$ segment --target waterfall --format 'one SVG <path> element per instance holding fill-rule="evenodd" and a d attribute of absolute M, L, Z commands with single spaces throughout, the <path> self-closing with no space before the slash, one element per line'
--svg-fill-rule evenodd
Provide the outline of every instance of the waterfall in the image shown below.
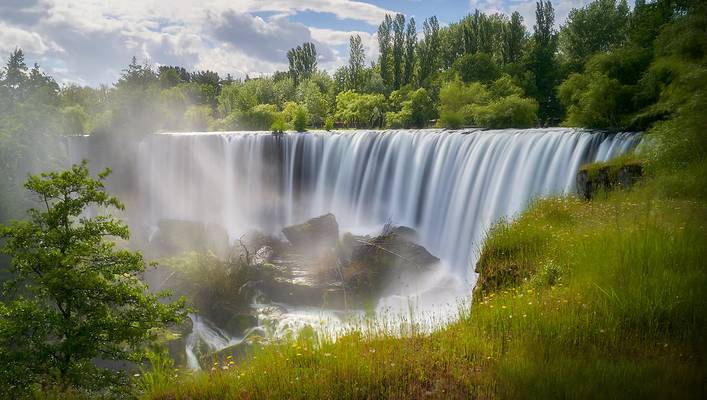
<path fill-rule="evenodd" d="M 422 245 L 442 260 L 440 268 L 398 279 L 395 288 L 377 302 L 376 313 L 393 328 L 407 322 L 433 328 L 458 317 L 460 299 L 467 301 L 475 280 L 474 266 L 485 233 L 498 218 L 516 216 L 536 198 L 574 192 L 576 172 L 583 163 L 607 160 L 632 150 L 640 140 L 640 134 L 594 132 L 586 130 L 556 128 L 517 130 L 422 130 L 312 132 L 276 135 L 263 132 L 166 133 L 148 135 L 139 145 L 135 162 L 121 176 L 134 210 L 130 219 L 131 230 L 141 232 L 146 241 L 162 219 L 194 221 L 224 226 L 232 242 L 251 229 L 279 235 L 282 227 L 330 212 L 336 216 L 342 233 L 375 234 L 387 222 L 416 228 Z M 343 329 L 348 322 L 341 321 L 338 310 L 324 310 L 281 304 L 274 307 L 256 304 L 259 330 L 272 330 L 275 338 L 304 325 L 326 326 L 330 333 Z M 201 346 L 212 352 L 242 342 L 246 336 L 235 338 L 197 315 L 191 315 L 194 329 L 187 339 L 186 350 L 189 367 L 198 369 L 196 350 Z M 93 167 L 104 167 L 117 162 L 112 147 L 99 140 L 97 148 L 92 149 L 86 137 L 74 137 L 67 142 L 70 161 L 89 159 Z"/>
<path fill-rule="evenodd" d="M 278 135 L 248 132 L 188 133 L 153 134 L 145 138 L 139 147 L 140 198 L 146 213 L 142 224 L 148 232 L 162 218 L 199 221 L 224 225 L 232 240 L 252 228 L 277 235 L 282 227 L 330 212 L 336 216 L 343 231 L 371 233 L 387 221 L 412 227 L 419 232 L 422 244 L 463 276 L 470 276 L 484 233 L 499 217 L 512 216 L 523 210 L 534 198 L 570 192 L 575 189 L 575 174 L 583 163 L 606 160 L 629 151 L 638 143 L 639 135 L 632 133 L 613 134 L 583 130 L 554 128 L 519 130 L 424 130 L 313 132 Z"/>

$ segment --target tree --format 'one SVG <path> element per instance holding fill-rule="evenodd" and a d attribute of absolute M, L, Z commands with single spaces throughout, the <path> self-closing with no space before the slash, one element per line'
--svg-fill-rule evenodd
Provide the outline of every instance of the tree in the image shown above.
<path fill-rule="evenodd" d="M 568 16 L 567 21 L 560 31 L 559 47 L 562 54 L 572 70 L 579 71 L 590 56 L 598 52 L 605 52 L 616 46 L 622 45 L 627 39 L 629 24 L 629 8 L 625 0 L 597 0 L 590 3 L 585 7 L 571 10 Z"/>
<path fill-rule="evenodd" d="M 393 89 L 399 89 L 402 83 L 404 63 L 405 27 L 405 18 L 403 14 L 396 14 L 395 18 L 392 25 L 393 29 L 392 63 L 393 83 Z"/>
<path fill-rule="evenodd" d="M 405 51 L 404 74 L 402 80 L 402 84 L 405 85 L 410 84 L 412 81 L 415 64 L 415 52 L 417 41 L 417 35 L 415 23 L 415 19 L 411 17 L 408 23 L 405 36 Z"/>
<path fill-rule="evenodd" d="M 555 87 L 557 83 L 557 75 L 558 67 L 556 58 L 557 44 L 557 37 L 554 27 L 554 10 L 550 1 L 542 0 L 536 3 L 536 23 L 534 27 L 533 40 L 529 66 L 534 75 L 535 97 L 539 105 L 539 117 L 543 123 L 548 123 L 551 119 L 559 117 L 559 109 L 555 93 Z"/>
<path fill-rule="evenodd" d="M 379 61 L 380 75 L 386 86 L 391 86 L 392 82 L 391 61 L 392 23 L 392 18 L 387 13 L 383 21 L 379 26 L 378 31 L 379 55 Z"/>
<path fill-rule="evenodd" d="M 314 44 L 310 42 L 306 42 L 301 45 L 291 49 L 287 53 L 289 64 L 289 72 L 296 85 L 303 79 L 310 78 L 317 68 L 317 53 Z"/>
<path fill-rule="evenodd" d="M 329 102 L 326 94 L 321 91 L 319 85 L 311 78 L 299 84 L 297 91 L 297 101 L 306 108 L 308 117 L 309 118 L 308 125 L 313 126 L 322 126 L 329 109 Z"/>
<path fill-rule="evenodd" d="M 383 94 L 360 94 L 353 91 L 346 91 L 339 93 L 336 97 L 336 112 L 335 117 L 337 121 L 341 122 L 349 127 L 378 127 L 382 126 L 385 114 L 385 98 Z"/>
<path fill-rule="evenodd" d="M 486 53 L 477 53 L 475 54 L 467 54 L 458 59 L 453 65 L 453 70 L 458 73 L 464 82 L 477 82 L 487 83 L 499 78 L 499 69 L 490 55 Z"/>
<path fill-rule="evenodd" d="M 503 33 L 503 45 L 502 49 L 503 61 L 504 64 L 518 63 L 520 61 L 526 36 L 526 33 L 522 18 L 516 10 L 511 16 L 511 20 L 504 26 Z"/>
<path fill-rule="evenodd" d="M 149 65 L 141 65 L 137 63 L 137 58 L 133 56 L 131 62 L 126 69 L 123 69 L 121 76 L 116 85 L 117 88 L 123 87 L 130 88 L 143 89 L 158 81 L 158 77 Z"/>
<path fill-rule="evenodd" d="M 17 89 L 27 80 L 27 70 L 28 68 L 24 60 L 24 54 L 22 50 L 17 47 L 11 54 L 6 65 L 5 72 L 4 81 L 3 81 L 6 86 L 13 89 Z"/>
<path fill-rule="evenodd" d="M 306 131 L 308 123 L 308 117 L 306 108 L 300 105 L 295 111 L 293 121 L 293 127 L 296 131 L 301 132 Z"/>
<path fill-rule="evenodd" d="M 436 71 L 439 62 L 440 44 L 439 24 L 437 18 L 434 16 L 427 19 L 423 22 L 423 30 L 424 38 L 417 47 L 419 64 L 419 79 L 421 85 L 432 73 Z"/>
<path fill-rule="evenodd" d="M 355 90 L 360 92 L 363 85 L 364 76 L 363 76 L 365 65 L 365 53 L 360 35 L 351 35 L 349 42 L 350 44 L 350 51 L 348 73 L 349 78 L 348 79 L 347 89 L 351 90 Z"/>
<path fill-rule="evenodd" d="M 12 280 L 6 283 L 0 308 L 0 364 L 4 365 L 0 378 L 0 392 L 15 398 L 42 387 L 55 386 L 61 391 L 77 388 L 92 390 L 105 389 L 110 384 L 119 384 L 120 374 L 94 366 L 94 359 L 139 361 L 143 359 L 145 343 L 151 339 L 155 328 L 180 321 L 185 315 L 183 298 L 170 304 L 161 301 L 168 293 L 150 294 L 140 277 L 146 266 L 141 253 L 117 248 L 115 243 L 107 238 L 129 239 L 128 226 L 108 215 L 88 216 L 84 213 L 89 209 L 124 208 L 119 201 L 105 192 L 104 181 L 109 171 L 103 171 L 96 180 L 90 177 L 86 161 L 65 171 L 48 173 L 30 177 L 24 186 L 38 198 L 42 208 L 28 210 L 29 220 L 15 222 L 1 230 L 5 243 L 1 251 L 11 258 Z"/>
<path fill-rule="evenodd" d="M 413 127 L 420 128 L 424 128 L 430 119 L 434 118 L 435 112 L 434 104 L 425 88 L 421 88 L 404 94 L 399 93 L 405 90 L 396 91 L 391 94 L 391 100 L 401 105 L 399 111 L 394 111 L 386 113 L 386 126 L 393 128 L 408 128 Z M 400 101 L 399 97 L 404 97 L 405 100 Z"/>

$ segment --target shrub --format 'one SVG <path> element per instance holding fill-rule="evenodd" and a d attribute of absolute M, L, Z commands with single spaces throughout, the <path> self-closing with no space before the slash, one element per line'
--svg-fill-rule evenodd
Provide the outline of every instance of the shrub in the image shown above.
<path fill-rule="evenodd" d="M 537 125 L 537 120 L 538 104 L 535 100 L 521 97 L 515 94 L 493 101 L 485 106 L 480 106 L 476 108 L 474 115 L 474 120 L 478 125 L 491 128 L 527 128 Z"/>
<path fill-rule="evenodd" d="M 237 121 L 238 126 L 240 129 L 253 130 L 267 130 L 272 126 L 273 122 L 277 119 L 278 113 L 276 106 L 271 104 L 261 104 L 253 107 L 245 112 L 238 114 Z"/>
<path fill-rule="evenodd" d="M 308 116 L 307 111 L 304 107 L 300 106 L 295 112 L 293 122 L 293 126 L 296 131 L 301 132 L 307 131 L 306 130 L 308 122 Z"/>
<path fill-rule="evenodd" d="M 325 130 L 329 131 L 333 130 L 334 126 L 334 122 L 333 117 L 329 116 L 328 115 L 325 119 L 324 126 Z"/>

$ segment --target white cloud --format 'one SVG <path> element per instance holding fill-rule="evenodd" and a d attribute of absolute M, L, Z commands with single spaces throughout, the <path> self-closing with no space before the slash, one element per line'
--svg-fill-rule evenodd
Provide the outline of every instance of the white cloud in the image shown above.
<path fill-rule="evenodd" d="M 536 0 L 470 0 L 469 3 L 470 10 L 478 9 L 483 12 L 490 13 L 500 12 L 509 15 L 514 11 L 518 11 L 523 18 L 523 22 L 529 30 L 532 30 L 535 20 Z M 592 0 L 563 0 L 561 1 L 551 1 L 555 12 L 555 27 L 559 29 L 560 26 L 565 23 L 567 16 L 572 9 L 582 7 Z"/>
<path fill-rule="evenodd" d="M 395 12 L 362 1 L 348 0 L 175 0 L 170 1 L 152 0 L 0 0 L 0 50 L 4 53 L 21 46 L 31 61 L 37 60 L 59 80 L 93 84 L 116 82 L 122 68 L 134 57 L 158 65 L 180 65 L 188 68 L 209 69 L 238 76 L 268 73 L 287 67 L 286 50 L 305 41 L 313 41 L 317 46 L 321 67 L 330 70 L 343 63 L 348 54 L 342 50 L 352 32 L 310 28 L 301 23 L 290 21 L 287 17 L 302 12 L 329 13 L 341 20 L 355 20 L 371 26 L 372 31 L 386 13 Z M 355 32 L 361 35 L 370 59 L 377 50 L 372 34 L 365 32 Z M 270 17 L 259 17 L 254 13 L 267 13 Z"/>
<path fill-rule="evenodd" d="M 55 52 L 61 52 L 65 51 L 58 44 L 51 40 L 42 37 L 40 34 L 6 24 L 0 20 L 0 52 L 8 53 L 17 47 L 21 48 L 25 51 L 38 55 L 43 55 L 50 51 Z"/>
<path fill-rule="evenodd" d="M 340 50 L 352 32 L 310 28 L 301 23 L 290 21 L 287 17 L 302 12 L 329 13 L 340 19 L 355 20 L 370 25 L 372 31 L 386 13 L 395 12 L 362 1 L 346 0 L 270 0 L 173 0 L 168 2 L 159 0 L 0 0 L 0 47 L 5 52 L 15 47 L 22 47 L 28 55 L 28 60 L 38 60 L 61 81 L 74 81 L 91 84 L 116 82 L 122 68 L 134 57 L 158 65 L 180 65 L 188 68 L 209 69 L 238 76 L 272 72 L 287 67 L 286 50 L 305 41 L 313 41 L 317 46 L 321 67 L 330 70 L 343 63 L 347 54 Z M 370 56 L 378 47 L 371 45 L 373 36 L 366 32 L 355 32 L 361 35 Z M 259 17 L 253 13 L 267 13 L 270 17 Z"/>

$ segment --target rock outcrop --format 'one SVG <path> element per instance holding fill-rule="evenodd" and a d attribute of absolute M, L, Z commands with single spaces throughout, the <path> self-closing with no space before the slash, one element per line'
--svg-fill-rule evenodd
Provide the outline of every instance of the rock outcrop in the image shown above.
<path fill-rule="evenodd" d="M 330 213 L 316 218 L 313 218 L 303 223 L 285 227 L 282 231 L 284 235 L 291 244 L 296 247 L 305 248 L 334 247 L 339 237 L 339 229 L 338 224 L 334 215 Z"/>
<path fill-rule="evenodd" d="M 596 163 L 583 166 L 578 172 L 576 176 L 577 193 L 584 199 L 589 200 L 602 191 L 608 191 L 616 189 L 625 189 L 631 187 L 642 176 L 643 172 L 641 164 L 631 161 L 616 160 L 605 163 Z"/>

